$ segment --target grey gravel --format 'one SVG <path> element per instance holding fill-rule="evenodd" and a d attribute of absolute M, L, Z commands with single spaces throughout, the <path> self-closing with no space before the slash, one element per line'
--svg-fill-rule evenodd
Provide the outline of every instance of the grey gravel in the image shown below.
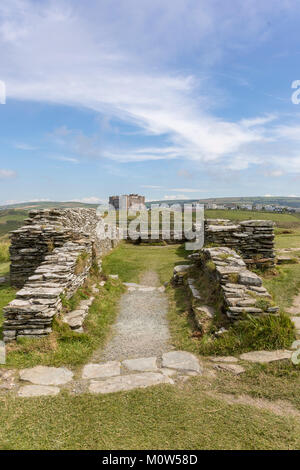
<path fill-rule="evenodd" d="M 103 353 L 96 354 L 93 360 L 100 359 L 103 361 L 132 359 L 144 357 L 158 356 L 172 349 L 169 343 L 170 339 L 168 324 L 167 320 L 168 302 L 165 294 L 156 290 L 152 292 L 148 292 L 137 290 L 122 295 L 120 302 L 120 312 L 116 323 L 113 328 L 113 337 L 107 345 Z"/>

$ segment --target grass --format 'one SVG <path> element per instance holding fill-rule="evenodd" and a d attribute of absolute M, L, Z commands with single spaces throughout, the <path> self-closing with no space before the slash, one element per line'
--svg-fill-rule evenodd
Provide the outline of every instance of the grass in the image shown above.
<path fill-rule="evenodd" d="M 174 266 L 182 261 L 185 253 L 183 247 L 179 245 L 155 246 L 144 246 L 122 243 L 103 260 L 103 265 L 104 271 L 108 270 L 112 273 L 118 274 L 120 279 L 124 282 L 139 282 L 141 274 L 145 271 L 157 271 L 161 282 L 162 283 L 170 281 L 173 271 Z"/>
<path fill-rule="evenodd" d="M 277 249 L 292 248 L 299 248 L 300 251 L 300 229 L 294 229 L 292 230 L 280 231 L 276 231 L 275 246 Z"/>
<path fill-rule="evenodd" d="M 218 392 L 237 395 L 246 394 L 254 398 L 263 398 L 271 401 L 280 400 L 285 400 L 289 402 L 300 411 L 300 394 L 298 393 L 300 385 L 300 365 L 296 366 L 291 363 L 291 361 L 286 360 L 267 364 L 256 364 L 246 367 L 246 372 L 238 377 L 226 374 L 217 375 L 214 385 L 214 389 Z"/>
<path fill-rule="evenodd" d="M 9 232 L 15 230 L 19 228 L 24 224 L 24 220 L 28 215 L 27 211 L 21 210 L 10 209 L 8 210 L 0 210 L 0 236 L 5 236 Z"/>
<path fill-rule="evenodd" d="M 273 449 L 295 449 L 299 447 L 299 423 L 293 418 L 279 417 L 269 412 L 244 405 L 229 405 L 213 397 L 209 397 L 203 393 L 203 384 L 201 378 L 194 378 L 187 383 L 177 386 L 159 386 L 146 389 L 101 396 L 84 395 L 73 397 L 66 393 L 56 397 L 47 398 L 23 399 L 3 397 L 0 403 L 1 422 L 0 437 L 0 445 L 2 449 L 56 449 L 61 450 L 76 449 L 80 450 L 121 449 Z"/>
<path fill-rule="evenodd" d="M 4 285 L 0 285 L 0 338 L 2 338 L 2 334 L 3 314 L 3 307 L 5 307 L 9 302 L 13 300 L 17 291 L 17 290 L 13 288 L 6 284 Z"/>
<path fill-rule="evenodd" d="M 276 223 L 277 227 L 288 228 L 296 227 L 300 227 L 300 220 L 299 216 L 291 214 L 272 213 L 261 211 L 228 210 L 227 210 L 205 210 L 205 217 L 215 219 L 213 218 L 228 219 L 233 221 L 252 220 L 271 220 Z"/>
<path fill-rule="evenodd" d="M 293 299 L 299 291 L 300 287 L 300 264 L 291 264 L 287 265 L 278 266 L 274 274 L 264 276 L 263 281 L 264 285 L 268 290 L 272 296 L 276 305 L 277 304 L 283 311 L 288 307 L 292 305 Z"/>
<path fill-rule="evenodd" d="M 5 263 L 9 262 L 9 242 L 3 241 L 1 242 L 0 243 L 0 263 Z"/>
<path fill-rule="evenodd" d="M 8 262 L 4 263 L 0 263 L 0 277 L 3 276 L 7 276 L 9 273 L 9 269 L 10 263 Z"/>

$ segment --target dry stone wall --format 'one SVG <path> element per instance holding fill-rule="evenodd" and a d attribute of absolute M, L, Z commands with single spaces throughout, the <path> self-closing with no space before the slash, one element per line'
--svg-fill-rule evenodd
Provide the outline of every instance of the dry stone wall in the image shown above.
<path fill-rule="evenodd" d="M 225 246 L 231 248 L 239 253 L 248 265 L 254 264 L 259 265 L 273 265 L 275 262 L 274 237 L 274 222 L 266 220 L 250 220 L 241 222 L 237 224 L 233 224 L 230 220 L 224 219 L 207 219 L 205 222 L 205 245 L 212 244 L 218 246 Z"/>
<path fill-rule="evenodd" d="M 205 248 L 200 251 L 200 255 L 195 261 L 202 271 L 209 277 L 211 282 L 217 283 L 221 291 L 224 303 L 224 309 L 228 318 L 235 320 L 246 314 L 257 315 L 263 315 L 276 314 L 280 308 L 273 305 L 271 297 L 266 288 L 263 287 L 261 278 L 256 274 L 248 270 L 246 265 L 242 258 L 233 250 L 227 247 L 216 247 L 212 248 Z"/>
<path fill-rule="evenodd" d="M 52 319 L 62 308 L 61 297 L 62 293 L 69 299 L 85 281 L 88 275 L 92 262 L 97 260 L 101 265 L 101 256 L 113 248 L 118 243 L 118 234 L 99 217 L 94 209 L 66 209 L 64 210 L 54 210 L 32 211 L 26 225 L 20 229 L 11 233 L 11 283 L 18 287 L 22 287 L 14 299 L 4 310 L 4 322 L 3 329 L 4 341 L 8 342 L 22 336 L 43 336 L 51 332 Z M 102 230 L 102 238 L 98 237 L 96 231 L 98 225 Z"/>

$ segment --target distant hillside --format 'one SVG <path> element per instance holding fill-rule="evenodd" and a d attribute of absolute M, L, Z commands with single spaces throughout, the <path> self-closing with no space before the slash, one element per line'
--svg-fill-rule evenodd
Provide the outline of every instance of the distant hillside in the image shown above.
<path fill-rule="evenodd" d="M 26 210 L 35 209 L 59 208 L 68 208 L 81 207 L 94 208 L 98 207 L 99 204 L 89 204 L 78 202 L 64 202 L 46 201 L 43 201 L 39 202 L 33 202 L 21 203 L 9 205 L 4 205 L 0 206 L 0 210 L 3 209 L 13 209 L 18 208 Z"/>
<path fill-rule="evenodd" d="M 164 203 L 171 204 L 180 204 L 196 202 L 202 203 L 229 204 L 255 204 L 288 206 L 294 208 L 300 208 L 300 197 L 279 197 L 271 196 L 269 197 L 239 197 L 217 198 L 196 199 L 184 200 L 163 200 L 147 202 L 146 205 L 149 206 L 154 203 L 160 204 Z"/>

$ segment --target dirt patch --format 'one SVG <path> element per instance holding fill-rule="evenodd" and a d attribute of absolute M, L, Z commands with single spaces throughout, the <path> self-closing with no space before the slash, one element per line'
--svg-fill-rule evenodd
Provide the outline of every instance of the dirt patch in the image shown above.
<path fill-rule="evenodd" d="M 142 285 L 156 287 L 160 285 L 159 280 L 159 278 L 157 272 L 153 271 L 147 271 L 143 273 L 142 273 L 140 277 L 140 284 Z"/>
<path fill-rule="evenodd" d="M 206 392 L 208 395 L 218 399 L 224 400 L 226 403 L 234 405 L 239 404 L 252 406 L 259 409 L 268 411 L 280 416 L 286 417 L 289 416 L 300 419 L 300 411 L 296 409 L 293 405 L 286 401 L 282 400 L 271 401 L 266 399 L 260 398 L 254 398 L 248 395 L 243 394 L 238 396 L 229 394 Z"/>
<path fill-rule="evenodd" d="M 300 314 L 300 292 L 294 299 L 293 304 L 292 306 L 286 309 L 286 312 L 290 314 L 295 315 Z"/>

